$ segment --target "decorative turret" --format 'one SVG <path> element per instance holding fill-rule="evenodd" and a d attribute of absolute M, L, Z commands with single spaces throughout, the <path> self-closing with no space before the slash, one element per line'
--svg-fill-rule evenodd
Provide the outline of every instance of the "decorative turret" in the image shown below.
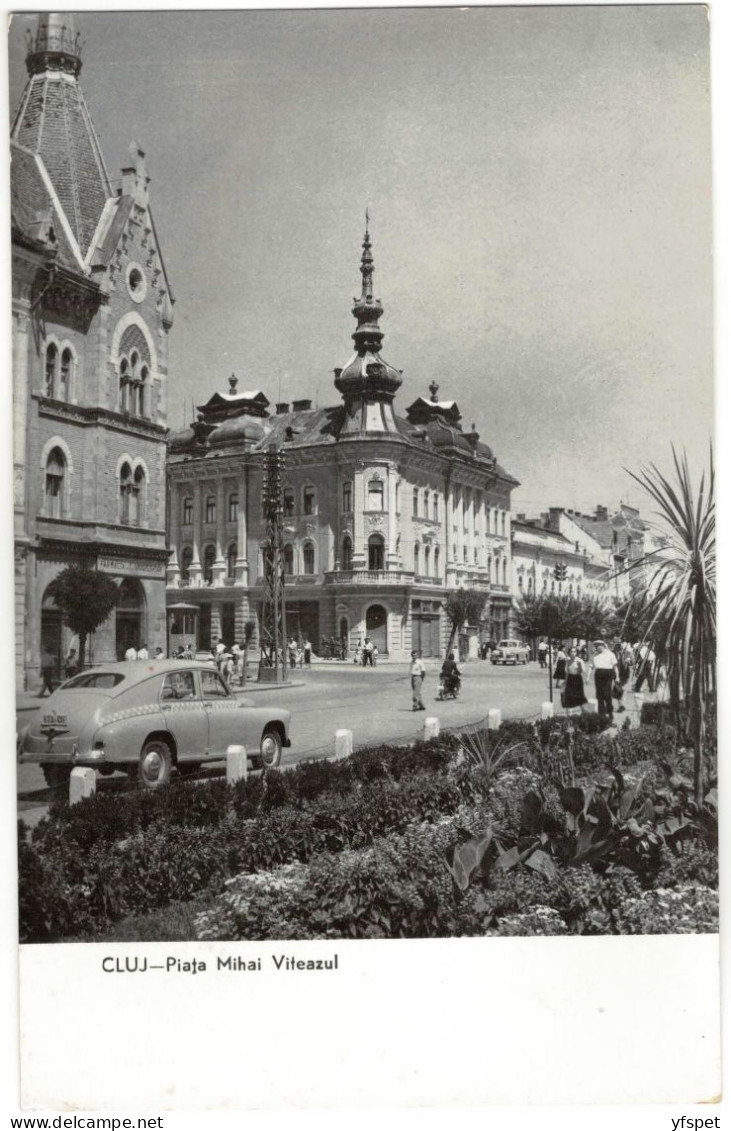
<path fill-rule="evenodd" d="M 35 35 L 28 31 L 28 52 L 26 60 L 27 69 L 30 75 L 50 70 L 59 70 L 77 77 L 82 67 L 80 36 L 75 30 L 73 16 L 69 11 L 59 13 L 44 13 L 39 15 Z"/>
<path fill-rule="evenodd" d="M 386 362 L 379 354 L 384 335 L 379 326 L 379 319 L 383 312 L 381 301 L 373 297 L 373 260 L 366 211 L 366 224 L 361 261 L 362 289 L 360 298 L 355 298 L 352 312 L 357 321 L 357 327 L 353 335 L 356 352 L 344 368 L 335 370 L 335 385 L 342 395 L 345 403 L 346 415 L 339 435 L 398 431 L 393 414 L 392 401 L 402 382 L 401 373 Z"/>

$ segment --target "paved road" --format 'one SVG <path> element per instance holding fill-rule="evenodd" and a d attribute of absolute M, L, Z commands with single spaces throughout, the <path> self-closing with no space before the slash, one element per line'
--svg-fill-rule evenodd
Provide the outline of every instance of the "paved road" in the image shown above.
<path fill-rule="evenodd" d="M 439 663 L 428 662 L 423 694 L 426 712 L 413 713 L 407 664 L 383 664 L 373 669 L 332 662 L 316 665 L 311 671 L 297 672 L 298 686 L 257 693 L 257 705 L 264 705 L 269 698 L 292 711 L 292 746 L 284 752 L 283 765 L 293 764 L 302 759 L 326 756 L 334 752 L 334 733 L 343 726 L 352 730 L 355 745 L 393 740 L 410 741 L 417 737 L 427 716 L 437 716 L 444 728 L 481 721 L 492 707 L 500 708 L 504 719 L 540 715 L 541 703 L 548 698 L 548 672 L 533 664 L 523 667 L 496 667 L 480 661 L 462 665 L 462 693 L 457 701 L 437 702 Z M 54 794 L 46 788 L 40 767 L 29 765 L 18 768 L 18 811 L 28 823 L 36 823 Z M 113 790 L 128 786 L 126 777 L 98 778 L 98 790 Z"/>

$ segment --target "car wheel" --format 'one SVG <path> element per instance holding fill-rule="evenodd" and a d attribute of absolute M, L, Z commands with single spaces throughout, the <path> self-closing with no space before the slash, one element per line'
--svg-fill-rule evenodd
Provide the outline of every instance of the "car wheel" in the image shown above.
<path fill-rule="evenodd" d="M 42 764 L 42 769 L 46 783 L 51 788 L 59 788 L 64 786 L 68 787 L 72 767 L 68 765 Z"/>
<path fill-rule="evenodd" d="M 263 768 L 275 768 L 280 765 L 282 754 L 282 742 L 281 737 L 278 731 L 270 728 L 264 731 L 261 741 L 260 748 L 260 758 Z"/>
<path fill-rule="evenodd" d="M 172 756 L 168 745 L 160 740 L 152 739 L 143 746 L 138 765 L 138 774 L 141 784 L 148 788 L 155 788 L 166 783 L 170 780 L 172 765 Z"/>

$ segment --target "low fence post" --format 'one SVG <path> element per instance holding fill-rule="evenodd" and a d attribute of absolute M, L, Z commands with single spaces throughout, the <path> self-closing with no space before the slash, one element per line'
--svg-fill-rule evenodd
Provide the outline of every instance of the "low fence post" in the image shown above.
<path fill-rule="evenodd" d="M 335 757 L 338 759 L 348 757 L 353 753 L 353 738 L 352 731 L 346 728 L 335 731 Z"/>
<path fill-rule="evenodd" d="M 595 698 L 589 698 L 587 701 L 587 709 L 588 713 L 593 714 L 598 714 L 598 700 Z"/>
<path fill-rule="evenodd" d="M 554 706 L 553 702 L 549 701 L 543 701 L 541 709 L 541 718 L 543 719 L 554 718 Z"/>
<path fill-rule="evenodd" d="M 425 741 L 430 739 L 437 738 L 440 732 L 440 725 L 438 717 L 428 717 L 424 720 L 423 733 L 423 738 Z"/>
<path fill-rule="evenodd" d="M 501 712 L 499 708 L 494 708 L 489 710 L 488 715 L 488 730 L 498 730 L 501 725 Z"/>
<path fill-rule="evenodd" d="M 226 751 L 226 768 L 227 784 L 231 785 L 242 779 L 246 780 L 248 773 L 248 761 L 246 749 L 243 745 L 229 745 Z"/>
<path fill-rule="evenodd" d="M 94 769 L 89 767 L 76 767 L 71 772 L 69 784 L 69 804 L 73 805 L 84 799 L 94 795 L 96 788 L 96 775 Z"/>

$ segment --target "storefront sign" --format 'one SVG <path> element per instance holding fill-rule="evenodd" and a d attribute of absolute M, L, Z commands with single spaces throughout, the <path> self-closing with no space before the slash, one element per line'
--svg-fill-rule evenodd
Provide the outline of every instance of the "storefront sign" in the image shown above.
<path fill-rule="evenodd" d="M 146 576 L 165 579 L 165 562 L 161 561 L 133 558 L 106 556 L 99 556 L 97 564 L 100 571 L 116 575 L 131 576 Z"/>

